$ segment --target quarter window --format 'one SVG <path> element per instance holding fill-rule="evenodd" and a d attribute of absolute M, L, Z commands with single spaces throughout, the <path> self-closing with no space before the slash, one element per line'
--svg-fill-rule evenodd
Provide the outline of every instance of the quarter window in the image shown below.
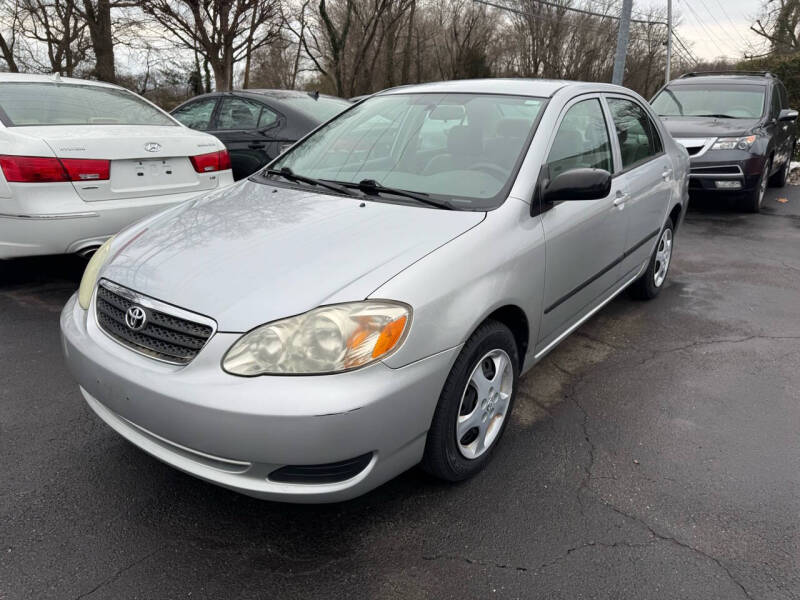
<path fill-rule="evenodd" d="M 662 145 L 655 126 L 650 119 L 643 108 L 633 101 L 617 98 L 609 98 L 608 102 L 615 125 L 620 148 L 623 170 L 659 154 L 662 150 Z"/>
<path fill-rule="evenodd" d="M 580 168 L 597 168 L 612 171 L 612 159 L 609 135 L 599 99 L 589 99 L 577 103 L 568 109 L 559 126 L 548 157 L 548 164 L 551 178 L 571 169 Z"/>
<path fill-rule="evenodd" d="M 216 102 L 216 98 L 208 98 L 210 99 L 199 100 L 179 108 L 172 113 L 172 116 L 184 125 L 193 129 L 204 130 L 208 129 L 211 118 Z"/>

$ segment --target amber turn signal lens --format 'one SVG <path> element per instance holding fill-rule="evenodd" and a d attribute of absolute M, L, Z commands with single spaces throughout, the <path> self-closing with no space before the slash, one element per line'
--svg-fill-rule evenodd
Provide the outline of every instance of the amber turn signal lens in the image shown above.
<path fill-rule="evenodd" d="M 407 316 L 402 316 L 384 327 L 379 336 L 372 353 L 372 358 L 377 358 L 387 353 L 394 347 L 401 337 L 404 331 L 407 319 Z"/>

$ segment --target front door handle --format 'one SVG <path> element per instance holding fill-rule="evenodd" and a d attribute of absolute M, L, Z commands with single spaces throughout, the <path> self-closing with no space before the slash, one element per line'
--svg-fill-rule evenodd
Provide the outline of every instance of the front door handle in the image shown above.
<path fill-rule="evenodd" d="M 625 203 L 629 198 L 629 194 L 619 191 L 618 191 L 615 198 L 613 202 L 614 207 L 619 208 L 621 211 L 624 207 Z"/>
<path fill-rule="evenodd" d="M 666 168 L 662 173 L 662 179 L 665 181 L 669 181 L 672 175 L 672 169 Z"/>

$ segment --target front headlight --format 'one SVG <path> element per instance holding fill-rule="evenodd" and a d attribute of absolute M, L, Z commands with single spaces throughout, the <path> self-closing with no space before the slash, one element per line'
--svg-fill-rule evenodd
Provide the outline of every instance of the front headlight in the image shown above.
<path fill-rule="evenodd" d="M 84 310 L 88 310 L 98 275 L 100 270 L 107 260 L 110 250 L 110 245 L 113 239 L 113 236 L 101 245 L 101 246 L 92 256 L 87 265 L 81 280 L 78 297 L 79 304 Z"/>
<path fill-rule="evenodd" d="M 266 374 L 282 375 L 291 374 L 316 374 L 340 372 L 364 366 L 385 357 L 400 345 L 409 327 L 412 310 L 407 305 L 389 301 L 365 301 L 320 307 L 304 314 L 273 322 L 259 327 L 241 337 L 227 352 L 222 363 L 224 370 L 234 375 L 251 376 Z"/>
<path fill-rule="evenodd" d="M 747 150 L 756 140 L 756 135 L 751 135 L 744 137 L 718 138 L 712 146 L 712 150 L 730 150 L 734 149 Z"/>

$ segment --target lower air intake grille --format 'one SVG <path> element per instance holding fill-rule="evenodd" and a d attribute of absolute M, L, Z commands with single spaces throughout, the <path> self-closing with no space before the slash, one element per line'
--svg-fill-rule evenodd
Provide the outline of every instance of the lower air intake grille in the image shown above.
<path fill-rule="evenodd" d="M 160 303 L 149 299 L 140 298 L 133 292 L 107 282 L 100 282 L 97 290 L 96 303 L 96 315 L 99 326 L 111 337 L 120 343 L 142 354 L 167 362 L 184 365 L 190 362 L 199 352 L 214 332 L 212 325 L 179 317 L 166 311 L 170 307 L 160 310 L 152 307 Z M 131 316 L 130 308 L 135 311 Z"/>

